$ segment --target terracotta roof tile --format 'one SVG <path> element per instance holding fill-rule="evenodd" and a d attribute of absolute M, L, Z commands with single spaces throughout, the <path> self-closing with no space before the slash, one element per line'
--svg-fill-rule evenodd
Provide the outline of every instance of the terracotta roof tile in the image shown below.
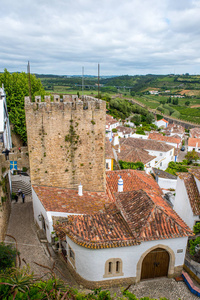
<path fill-rule="evenodd" d="M 200 138 L 193 138 L 189 137 L 188 142 L 188 146 L 193 147 L 197 147 L 195 146 L 200 147 Z"/>
<path fill-rule="evenodd" d="M 120 148 L 120 153 L 117 153 L 118 159 L 123 161 L 130 162 L 139 162 L 139 161 L 145 164 L 153 160 L 156 156 L 149 155 L 147 151 L 140 148 L 133 147 L 126 145 L 122 145 Z"/>
<path fill-rule="evenodd" d="M 114 124 L 119 122 L 119 121 L 115 119 L 110 115 L 106 114 L 106 125 L 109 125 Z"/>
<path fill-rule="evenodd" d="M 63 238 L 65 234 L 69 236 L 69 238 L 77 244 L 87 248 L 97 249 L 106 248 L 112 248 L 116 247 L 129 246 L 138 244 L 131 231 L 129 227 L 119 212 L 114 214 L 107 214 L 105 213 L 101 214 L 87 215 L 69 216 L 67 223 L 54 224 L 54 229 L 59 236 Z"/>
<path fill-rule="evenodd" d="M 109 138 L 106 138 L 105 149 L 105 157 L 108 159 L 114 159 L 114 157 L 112 145 L 109 140 Z"/>
<path fill-rule="evenodd" d="M 194 128 L 190 129 L 190 136 L 193 138 L 200 138 L 200 128 L 196 127 L 198 128 Z"/>
<path fill-rule="evenodd" d="M 176 180 L 177 178 L 177 176 L 173 175 L 162 170 L 156 168 L 152 168 L 152 170 L 156 177 L 157 176 L 161 178 L 172 179 Z"/>
<path fill-rule="evenodd" d="M 123 126 L 118 126 L 115 128 L 119 131 L 117 132 L 120 132 L 124 134 L 129 134 L 133 132 L 133 129 L 129 127 Z"/>
<path fill-rule="evenodd" d="M 131 138 L 120 138 L 120 146 L 124 144 L 124 145 L 128 145 L 134 147 L 141 148 L 145 150 L 151 150 L 165 152 L 169 151 L 174 148 L 174 147 L 163 142 L 159 142 L 159 141 L 145 139 L 133 138 L 129 137 Z"/>
<path fill-rule="evenodd" d="M 83 196 L 79 196 L 77 190 L 68 189 L 43 186 L 38 186 L 34 185 L 33 188 L 45 209 L 47 211 L 64 212 L 69 213 L 82 214 L 91 214 L 99 212 L 100 210 L 104 210 L 104 205 L 109 202 L 108 198 L 106 194 L 102 192 L 93 192 L 83 191 Z"/>
<path fill-rule="evenodd" d="M 191 206 L 192 210 L 194 215 L 200 215 L 200 196 L 196 182 L 194 178 L 194 176 L 191 172 L 193 171 L 189 170 L 191 171 L 187 173 L 177 173 L 178 176 L 184 181 L 188 196 Z"/>
<path fill-rule="evenodd" d="M 152 190 L 160 194 L 162 194 L 162 192 L 160 188 L 157 183 L 152 176 L 147 174 L 143 171 L 133 170 L 118 170 L 116 171 L 107 171 L 106 176 L 106 182 L 108 198 L 109 196 L 112 201 L 115 201 L 114 192 L 115 194 L 118 190 L 118 181 L 120 177 L 120 175 L 123 180 L 123 191 L 132 191 L 141 189 L 146 190 L 150 194 Z"/>
<path fill-rule="evenodd" d="M 181 142 L 181 138 L 179 137 L 177 138 L 173 136 L 163 136 L 162 134 L 158 133 L 153 132 L 155 133 L 150 133 L 148 137 L 148 139 L 153 140 L 161 141 L 166 142 L 178 144 Z"/>
<path fill-rule="evenodd" d="M 141 241 L 172 238 L 184 236 L 192 235 L 192 231 L 188 227 L 164 199 L 159 195 L 152 192 L 151 197 L 144 190 L 138 190 L 140 191 L 124 192 L 115 194 L 116 203 L 129 226 L 136 239 Z"/>

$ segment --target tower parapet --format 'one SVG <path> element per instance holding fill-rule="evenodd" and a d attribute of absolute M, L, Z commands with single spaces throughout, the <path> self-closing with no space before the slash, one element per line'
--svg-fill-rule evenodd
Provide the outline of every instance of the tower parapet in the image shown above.
<path fill-rule="evenodd" d="M 29 97 L 25 97 L 25 104 L 28 144 L 32 184 L 71 188 L 77 188 L 80 181 L 83 186 L 83 190 L 94 191 L 105 191 L 105 136 L 106 102 L 89 96 L 84 96 L 80 99 L 75 95 L 64 95 L 62 98 L 58 95 L 54 95 L 53 99 L 49 96 L 45 96 L 44 102 L 39 95 L 35 97 L 35 102 L 31 102 Z"/>

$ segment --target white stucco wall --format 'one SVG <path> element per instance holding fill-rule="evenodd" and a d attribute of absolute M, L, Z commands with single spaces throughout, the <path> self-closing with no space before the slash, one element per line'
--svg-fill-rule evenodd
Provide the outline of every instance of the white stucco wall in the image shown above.
<path fill-rule="evenodd" d="M 49 243 L 51 242 L 51 232 L 54 231 L 53 227 L 53 223 L 52 216 L 62 217 L 66 217 L 69 215 L 75 215 L 77 214 L 69 213 L 49 211 L 46 211 L 44 207 L 40 201 L 38 197 L 33 188 L 32 189 L 33 208 L 34 215 L 34 219 L 35 221 L 39 226 L 41 230 L 42 228 L 42 221 L 40 221 L 38 217 L 39 215 L 43 215 L 45 221 L 46 229 L 46 236 Z"/>
<path fill-rule="evenodd" d="M 187 191 L 183 180 L 181 180 L 178 176 L 177 183 L 176 192 L 174 206 L 173 208 L 184 221 L 192 230 L 195 223 L 195 222 L 198 218 L 196 215 L 196 218 L 193 214 L 190 203 L 187 193 Z"/>
<path fill-rule="evenodd" d="M 156 161 L 158 162 L 156 163 L 155 163 L 155 167 L 158 168 L 162 169 L 160 170 L 164 170 L 168 167 L 168 163 L 171 161 L 173 161 L 174 157 L 174 148 L 166 152 L 150 150 L 146 149 L 144 150 L 147 150 L 150 155 L 155 156 L 156 156 L 155 162 Z M 162 162 L 162 166 L 161 164 Z"/>
<path fill-rule="evenodd" d="M 184 261 L 187 242 L 187 237 L 173 239 L 143 242 L 139 245 L 135 246 L 114 248 L 102 249 L 94 250 L 82 247 L 76 244 L 67 237 L 67 242 L 75 253 L 75 264 L 76 272 L 81 276 L 87 280 L 92 281 L 97 281 L 115 279 L 132 277 L 136 277 L 137 265 L 140 259 L 141 255 L 149 249 L 157 245 L 162 245 L 170 247 L 174 253 L 175 257 L 175 267 L 183 265 Z M 107 260 L 112 258 L 120 258 L 123 264 L 122 271 L 125 274 L 122 276 L 104 278 L 105 270 L 105 264 Z M 180 253 L 176 252 L 180 249 L 184 251 Z"/>
<path fill-rule="evenodd" d="M 190 151 L 194 150 L 199 153 L 200 151 L 200 146 L 199 148 L 197 144 L 197 148 L 195 145 L 195 147 L 191 146 L 188 146 L 188 152 L 192 152 Z"/>
<path fill-rule="evenodd" d="M 158 126 L 158 128 L 162 127 L 166 128 L 168 126 L 168 122 L 164 122 L 163 120 L 160 120 L 155 122 L 156 126 Z"/>
<path fill-rule="evenodd" d="M 178 179 L 168 179 L 164 178 L 156 177 L 156 180 L 161 189 L 172 189 L 176 190 L 177 180 Z"/>
<path fill-rule="evenodd" d="M 134 134 L 131 135 L 132 138 L 147 139 L 148 139 L 148 135 L 143 135 L 134 133 Z"/>

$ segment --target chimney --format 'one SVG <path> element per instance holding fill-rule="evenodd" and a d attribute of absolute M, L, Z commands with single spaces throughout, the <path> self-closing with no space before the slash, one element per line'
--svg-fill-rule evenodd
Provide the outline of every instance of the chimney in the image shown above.
<path fill-rule="evenodd" d="M 83 195 L 82 190 L 82 186 L 80 182 L 80 185 L 78 187 L 78 195 L 81 196 Z"/>
<path fill-rule="evenodd" d="M 118 192 L 123 192 L 123 181 L 120 175 L 120 179 L 118 181 Z"/>

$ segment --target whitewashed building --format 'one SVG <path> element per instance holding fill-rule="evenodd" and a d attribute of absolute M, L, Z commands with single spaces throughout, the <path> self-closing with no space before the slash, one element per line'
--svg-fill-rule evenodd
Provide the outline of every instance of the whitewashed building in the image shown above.
<path fill-rule="evenodd" d="M 115 144 L 115 148 L 117 151 L 120 144 L 120 146 L 124 145 L 125 146 L 129 146 L 133 148 L 139 148 L 147 151 L 149 155 L 156 157 L 155 161 L 155 165 L 152 165 L 152 167 L 159 168 L 163 170 L 165 170 L 168 166 L 169 162 L 174 160 L 174 147 L 166 144 L 162 142 L 159 142 L 154 140 L 129 138 L 125 139 L 126 138 L 119 138 L 121 139 L 116 139 Z M 117 141 L 119 144 L 118 146 Z"/>
<path fill-rule="evenodd" d="M 199 153 L 200 153 L 200 138 L 193 138 L 189 137 L 188 142 L 188 152 L 192 152 L 190 151 L 194 150 Z"/>
<path fill-rule="evenodd" d="M 168 120 L 167 122 L 164 118 L 160 120 L 154 122 L 155 124 L 158 128 L 166 128 L 168 125 Z"/>
<path fill-rule="evenodd" d="M 157 184 L 152 177 L 143 172 L 132 170 L 121 170 L 119 171 L 111 171 L 106 173 L 108 196 L 111 202 L 105 206 L 105 211 L 96 214 L 76 215 L 70 215 L 64 220 L 56 220 L 54 227 L 55 232 L 60 239 L 60 244 L 67 256 L 67 262 L 70 269 L 76 274 L 76 278 L 85 285 L 89 287 L 120 284 L 129 284 L 138 282 L 143 279 L 165 276 L 171 277 L 180 275 L 183 267 L 188 236 L 193 234 L 187 226 L 170 206 L 162 197 L 162 193 Z M 158 263 L 155 265 L 155 256 Z"/>
<path fill-rule="evenodd" d="M 9 151 L 12 147 L 12 143 L 10 130 L 9 117 L 6 102 L 6 96 L 3 85 L 2 84 L 2 88 L 0 88 L 0 143 L 2 144 L 2 148 L 7 148 Z"/>
<path fill-rule="evenodd" d="M 189 172 L 183 173 L 177 173 L 178 175 L 177 185 L 176 190 L 176 194 L 175 198 L 174 209 L 189 227 L 192 229 L 196 222 L 199 222 L 200 218 L 200 169 L 193 169 L 195 170 L 190 169 Z"/>
<path fill-rule="evenodd" d="M 163 134 L 157 132 L 153 132 L 149 134 L 148 139 L 156 140 L 162 142 L 163 142 L 174 147 L 175 148 L 180 148 L 182 144 L 182 140 L 181 139 L 178 135 L 177 137 L 171 136 L 163 136 Z"/>

